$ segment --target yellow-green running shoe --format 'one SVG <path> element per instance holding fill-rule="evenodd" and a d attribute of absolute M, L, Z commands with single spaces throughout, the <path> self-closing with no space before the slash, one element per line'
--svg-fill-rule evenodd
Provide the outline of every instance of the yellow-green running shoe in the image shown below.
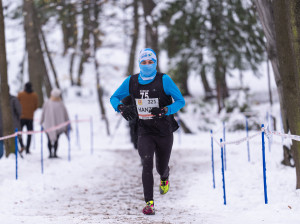
<path fill-rule="evenodd" d="M 154 215 L 155 213 L 154 205 L 154 201 L 152 200 L 150 201 L 149 201 L 145 204 L 147 204 L 143 209 L 143 213 L 147 215 Z"/>
<path fill-rule="evenodd" d="M 164 181 L 162 181 L 161 179 L 160 184 L 159 190 L 160 188 L 160 194 L 166 194 L 169 190 L 169 184 L 170 186 L 169 181 L 168 179 Z"/>

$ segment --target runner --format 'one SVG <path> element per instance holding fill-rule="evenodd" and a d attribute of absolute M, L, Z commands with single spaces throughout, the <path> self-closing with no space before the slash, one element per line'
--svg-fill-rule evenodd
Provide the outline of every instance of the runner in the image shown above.
<path fill-rule="evenodd" d="M 178 125 L 174 118 L 173 114 L 180 110 L 185 105 L 185 101 L 181 93 L 171 78 L 165 74 L 157 72 L 157 59 L 156 54 L 151 48 L 145 48 L 139 52 L 139 61 L 140 73 L 126 78 L 119 88 L 115 91 L 110 100 L 113 107 L 117 112 L 121 112 L 122 116 L 128 121 L 134 119 L 138 115 L 138 151 L 141 158 L 143 167 L 142 178 L 144 193 L 144 197 L 146 204 L 142 212 L 147 215 L 155 214 L 153 192 L 153 158 L 155 152 L 156 160 L 156 169 L 160 176 L 160 184 L 159 189 L 161 194 L 166 194 L 169 190 L 170 183 L 169 178 L 169 174 L 170 170 L 168 166 L 173 143 L 173 132 L 178 129 Z M 122 104 L 121 100 L 130 95 L 133 99 L 136 106 L 127 106 Z"/>

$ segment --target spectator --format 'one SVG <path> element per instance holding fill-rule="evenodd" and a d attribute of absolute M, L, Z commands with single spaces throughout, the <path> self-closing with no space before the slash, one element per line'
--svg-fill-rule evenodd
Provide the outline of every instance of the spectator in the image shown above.
<path fill-rule="evenodd" d="M 34 112 L 38 107 L 38 98 L 37 94 L 33 91 L 31 82 L 27 82 L 25 85 L 24 91 L 20 92 L 17 97 L 21 105 L 22 110 L 21 119 L 21 127 L 20 131 L 22 131 L 24 126 L 26 126 L 28 132 L 33 130 L 33 122 Z M 31 135 L 27 135 L 27 141 L 26 148 L 23 143 L 22 137 L 19 138 L 20 143 L 21 147 L 21 151 L 23 151 L 25 147 L 26 149 L 26 154 L 29 154 L 30 152 Z"/>
<path fill-rule="evenodd" d="M 13 118 L 13 126 L 15 130 L 16 128 L 19 130 L 20 130 L 20 122 L 21 110 L 21 106 L 18 100 L 15 96 L 10 95 L 10 101 L 11 111 Z M 2 116 L 2 112 L 0 109 L 0 137 L 4 136 L 3 135 L 3 129 Z M 4 151 L 3 141 L 0 141 L 0 159 L 3 155 Z"/>
<path fill-rule="evenodd" d="M 69 120 L 69 117 L 66 108 L 61 99 L 61 91 L 58 89 L 53 89 L 51 92 L 51 97 L 48 101 L 44 103 L 42 111 L 41 121 L 40 121 L 44 128 L 46 130 L 52 127 L 54 127 L 65 122 Z M 48 141 L 49 157 L 50 158 L 55 158 L 59 157 L 57 155 L 58 141 L 60 134 L 64 132 L 65 133 L 67 134 L 68 128 L 68 126 L 65 126 L 61 128 L 53 131 L 47 132 Z M 51 149 L 53 148 L 54 150 Z"/>
<path fill-rule="evenodd" d="M 20 120 L 21 114 L 21 105 L 17 97 L 10 95 L 10 103 L 13 119 L 13 125 L 14 129 L 16 129 L 20 130 L 21 128 L 21 124 Z M 20 152 L 21 158 L 22 156 L 21 152 L 25 149 L 21 147 Z M 21 135 L 18 135 L 19 141 L 21 140 Z"/>

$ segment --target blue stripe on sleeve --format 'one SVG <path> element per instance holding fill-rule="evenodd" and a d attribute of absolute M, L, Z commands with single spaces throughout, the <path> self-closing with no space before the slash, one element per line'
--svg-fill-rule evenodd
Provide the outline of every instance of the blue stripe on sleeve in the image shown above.
<path fill-rule="evenodd" d="M 167 106 L 168 108 L 168 113 L 167 111 L 166 115 L 174 114 L 181 109 L 185 105 L 185 101 L 180 91 L 176 85 L 170 77 L 166 74 L 164 74 L 162 79 L 163 83 L 163 87 L 166 94 L 172 96 L 173 100 L 174 98 L 174 103 L 171 103 L 173 104 Z"/>
<path fill-rule="evenodd" d="M 122 104 L 121 101 L 123 99 L 129 95 L 129 83 L 131 75 L 129 77 L 125 79 L 121 85 L 114 93 L 111 97 L 110 100 L 111 105 L 112 105 L 115 110 L 115 111 L 119 112 L 118 108 L 117 108 L 119 104 Z"/>

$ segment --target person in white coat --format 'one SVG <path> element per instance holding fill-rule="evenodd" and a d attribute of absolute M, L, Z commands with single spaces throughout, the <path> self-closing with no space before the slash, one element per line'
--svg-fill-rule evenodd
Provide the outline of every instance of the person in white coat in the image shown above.
<path fill-rule="evenodd" d="M 56 130 L 52 131 L 47 131 L 47 129 L 54 127 L 70 120 L 69 119 L 68 113 L 64 104 L 61 98 L 61 91 L 58 89 L 53 89 L 51 92 L 51 96 L 49 100 L 45 102 L 43 106 L 41 119 L 40 123 L 47 132 L 48 141 L 49 157 L 50 158 L 57 158 L 58 139 L 61 134 L 64 133 L 68 134 L 68 125 Z"/>

